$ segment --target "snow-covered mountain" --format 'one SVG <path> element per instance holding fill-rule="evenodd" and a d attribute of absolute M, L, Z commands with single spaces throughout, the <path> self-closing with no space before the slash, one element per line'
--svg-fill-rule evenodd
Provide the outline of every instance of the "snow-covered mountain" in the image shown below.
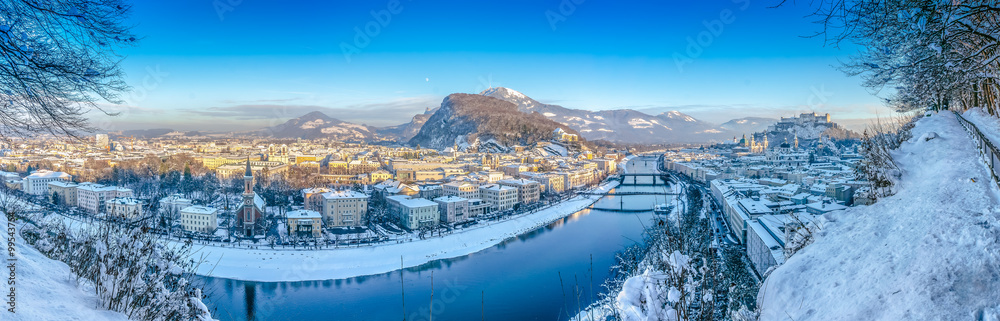
<path fill-rule="evenodd" d="M 372 140 L 376 138 L 375 128 L 369 126 L 356 124 L 339 120 L 328 116 L 318 111 L 314 111 L 300 117 L 291 119 L 282 124 L 264 129 L 257 133 L 277 138 L 300 138 L 305 139 L 328 138 L 337 140 L 352 141 L 363 141 Z"/>
<path fill-rule="evenodd" d="M 488 96 L 465 94 L 451 94 L 444 99 L 440 107 L 426 122 L 417 134 L 409 141 L 411 145 L 437 149 L 442 149 L 455 146 L 463 149 L 470 146 L 481 149 L 487 147 L 492 150 L 502 150 L 513 145 L 531 145 L 538 142 L 550 140 L 556 128 L 561 128 L 569 133 L 578 134 L 575 130 L 551 120 L 537 113 L 521 113 L 515 104 Z"/>
<path fill-rule="evenodd" d="M 647 143 L 683 143 L 717 141 L 731 137 L 731 133 L 724 129 L 676 111 L 667 112 L 654 116 L 630 109 L 592 111 L 566 108 L 561 106 L 541 103 L 517 91 L 502 87 L 494 87 L 481 92 L 480 95 L 501 99 L 516 104 L 519 111 L 527 113 L 536 112 L 548 118 L 577 130 L 588 140 L 604 140 L 620 142 Z"/>
<path fill-rule="evenodd" d="M 745 117 L 743 118 L 733 119 L 720 125 L 720 127 L 738 134 L 743 133 L 753 133 L 766 130 L 769 126 L 778 122 L 779 119 L 759 117 Z"/>

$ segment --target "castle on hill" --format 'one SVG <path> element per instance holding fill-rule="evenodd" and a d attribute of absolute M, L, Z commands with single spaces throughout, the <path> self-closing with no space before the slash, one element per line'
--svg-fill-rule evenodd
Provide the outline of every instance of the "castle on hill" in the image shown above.
<path fill-rule="evenodd" d="M 835 128 L 839 126 L 835 123 L 831 122 L 831 118 L 829 113 L 822 115 L 815 113 L 803 113 L 796 117 L 781 117 L 779 121 L 773 125 L 769 126 L 766 132 L 786 132 L 791 130 L 796 127 L 814 127 Z"/>
<path fill-rule="evenodd" d="M 800 149 L 812 145 L 827 131 L 831 129 L 840 129 L 839 125 L 831 121 L 830 113 L 823 114 L 813 113 L 802 113 L 797 116 L 789 117 L 781 117 L 779 121 L 760 132 L 744 134 L 742 138 L 734 137 L 732 143 L 739 152 L 746 153 L 766 153 L 773 149 L 787 153 L 797 153 Z"/>

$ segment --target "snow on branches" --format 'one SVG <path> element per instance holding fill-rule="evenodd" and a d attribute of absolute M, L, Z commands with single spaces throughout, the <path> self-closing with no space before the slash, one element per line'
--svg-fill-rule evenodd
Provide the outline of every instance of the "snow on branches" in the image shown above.
<path fill-rule="evenodd" d="M 834 0 L 811 3 L 816 8 L 813 16 L 822 29 L 814 36 L 823 36 L 828 44 L 836 46 L 846 41 L 865 48 L 843 65 L 842 70 L 849 75 L 862 77 L 864 85 L 877 95 L 888 88 L 884 102 L 899 112 L 925 108 L 945 109 L 953 106 L 965 108 L 982 107 L 992 114 L 997 115 L 1000 85 L 997 81 L 1000 69 L 1000 28 L 1000 6 L 994 1 L 904 1 Z"/>
<path fill-rule="evenodd" d="M 22 237 L 46 256 L 66 263 L 79 280 L 92 286 L 102 307 L 114 311 L 121 312 L 133 320 L 163 321 L 184 320 L 212 321 L 208 308 L 203 304 L 201 290 L 189 281 L 188 277 L 195 267 L 190 258 L 191 246 L 189 242 L 178 248 L 166 247 L 148 228 L 125 226 L 107 222 L 96 222 L 82 228 L 68 228 L 64 222 L 55 215 L 46 216 L 34 214 L 26 220 L 35 223 L 26 225 L 21 232 Z"/>

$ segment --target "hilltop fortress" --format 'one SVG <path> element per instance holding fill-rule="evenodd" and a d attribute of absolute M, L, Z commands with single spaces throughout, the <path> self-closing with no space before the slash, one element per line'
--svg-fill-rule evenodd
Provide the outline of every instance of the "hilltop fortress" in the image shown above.
<path fill-rule="evenodd" d="M 840 127 L 835 123 L 831 122 L 831 118 L 829 113 L 822 115 L 815 113 L 803 113 L 796 117 L 781 117 L 779 121 L 773 125 L 769 126 L 766 132 L 787 132 L 796 127 L 814 127 L 835 128 Z"/>

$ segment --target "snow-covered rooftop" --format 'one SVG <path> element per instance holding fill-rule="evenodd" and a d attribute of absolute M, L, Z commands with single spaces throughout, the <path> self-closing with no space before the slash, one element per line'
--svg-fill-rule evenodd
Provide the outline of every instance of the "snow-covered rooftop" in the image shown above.
<path fill-rule="evenodd" d="M 291 211 L 286 214 L 288 219 L 317 219 L 321 218 L 321 214 L 319 212 L 310 210 L 306 210 L 297 210 Z"/>
<path fill-rule="evenodd" d="M 181 210 L 182 213 L 188 214 L 209 215 L 215 214 L 219 211 L 215 208 L 206 206 L 197 205 L 195 206 L 189 206 L 182 209 Z"/>
<path fill-rule="evenodd" d="M 764 201 L 756 200 L 746 198 L 738 201 L 739 206 L 745 210 L 749 215 L 758 215 L 769 214 L 772 212 L 770 208 L 769 209 Z"/>
<path fill-rule="evenodd" d="M 75 187 L 78 185 L 76 184 L 71 182 L 58 180 L 59 181 L 53 181 L 48 183 L 48 185 L 66 188 L 69 187 Z"/>
<path fill-rule="evenodd" d="M 45 170 L 40 170 L 36 171 L 24 178 L 42 179 L 47 178 L 63 178 L 68 179 L 71 177 L 69 174 L 62 172 L 56 172 Z"/>
<path fill-rule="evenodd" d="M 306 188 L 301 191 L 304 195 L 305 194 L 326 193 L 331 191 L 331 189 L 322 187 L 314 187 L 310 188 Z"/>
<path fill-rule="evenodd" d="M 846 209 L 848 207 L 846 206 L 834 203 L 817 202 L 813 203 L 806 204 L 807 208 L 820 213 L 825 213 L 840 210 Z"/>
<path fill-rule="evenodd" d="M 117 188 L 113 186 L 106 186 L 101 184 L 91 183 L 83 183 L 76 188 L 79 190 L 99 192 L 117 190 Z"/>
<path fill-rule="evenodd" d="M 394 201 L 402 206 L 410 208 L 422 207 L 431 206 L 435 206 L 439 205 L 435 202 L 424 198 L 415 198 L 408 196 L 400 195 L 392 196 L 386 198 L 393 201 Z"/>
<path fill-rule="evenodd" d="M 506 180 L 501 180 L 497 182 L 503 184 L 518 185 L 526 185 L 539 184 L 539 182 L 531 180 L 525 179 L 504 179 Z"/>
<path fill-rule="evenodd" d="M 366 198 L 369 196 L 360 192 L 348 190 L 341 191 L 335 191 L 323 193 L 322 195 L 324 199 L 351 199 Z"/>
<path fill-rule="evenodd" d="M 116 198 L 106 201 L 111 204 L 126 205 L 135 205 L 143 203 L 139 200 L 135 198 L 127 197 L 118 197 L 120 198 Z"/>
<path fill-rule="evenodd" d="M 503 191 L 516 190 L 516 188 L 514 187 L 506 186 L 498 184 L 488 184 L 490 185 L 485 185 L 480 187 L 480 189 L 484 190 L 497 191 Z"/>
<path fill-rule="evenodd" d="M 457 202 L 468 201 L 468 199 L 452 195 L 448 195 L 450 196 L 444 196 L 436 198 L 433 200 L 436 202 L 450 203 Z"/>

